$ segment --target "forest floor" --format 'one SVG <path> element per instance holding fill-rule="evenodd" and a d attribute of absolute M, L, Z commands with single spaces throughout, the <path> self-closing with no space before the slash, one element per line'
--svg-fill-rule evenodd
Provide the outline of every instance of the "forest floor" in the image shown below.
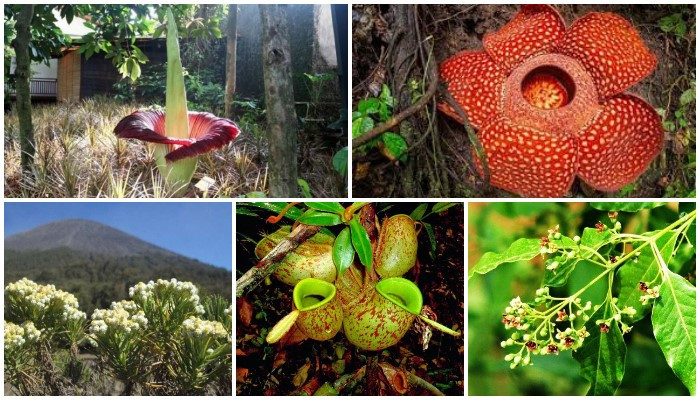
<path fill-rule="evenodd" d="M 428 219 L 434 228 L 437 244 L 435 258 L 429 256 L 430 243 L 427 233 L 419 233 L 418 267 L 412 268 L 404 277 L 416 283 L 423 293 L 424 303 L 435 312 L 440 323 L 462 332 L 462 336 L 456 338 L 434 330 L 426 348 L 422 346 L 421 326 L 416 322 L 399 344 L 379 352 L 363 351 L 350 344 L 341 331 L 333 339 L 321 342 L 310 340 L 292 344 L 294 339 L 288 336 L 275 345 L 270 345 L 264 341 L 268 330 L 291 310 L 292 288 L 273 279 L 271 284 L 259 287 L 237 301 L 236 347 L 236 395 L 272 395 L 313 394 L 322 384 L 339 382 L 349 379 L 350 383 L 340 391 L 340 395 L 371 395 L 394 394 L 418 395 L 429 394 L 425 389 L 399 381 L 386 379 L 387 372 L 379 373 L 382 368 L 411 373 L 430 383 L 446 395 L 464 395 L 464 389 L 464 233 L 463 207 L 458 205 Z M 237 214 L 237 279 L 258 261 L 253 252 L 263 233 L 270 233 L 279 227 L 265 223 L 263 218 Z M 400 203 L 388 208 L 390 215 L 402 213 L 410 214 L 418 204 Z M 385 216 L 386 204 L 376 204 L 380 219 Z"/>
<path fill-rule="evenodd" d="M 122 118 L 144 106 L 124 103 L 105 97 L 95 97 L 76 103 L 35 104 L 33 108 L 33 122 L 36 145 L 35 168 L 31 178 L 23 177 L 20 164 L 19 133 L 17 114 L 13 111 L 4 112 L 4 197 L 62 198 L 67 197 L 104 197 L 117 198 L 140 197 L 172 197 L 163 186 L 151 149 L 140 141 L 118 140 L 112 130 Z M 243 128 L 239 137 L 228 146 L 201 157 L 190 187 L 183 197 L 261 197 L 268 193 L 267 156 L 264 122 Z M 304 143 L 299 152 L 299 177 L 307 182 L 314 197 L 339 197 L 344 194 L 346 183 L 333 168 L 332 161 L 335 144 L 325 141 L 314 126 L 307 125 L 299 131 L 299 143 Z M 205 176 L 215 181 L 206 192 L 193 186 Z"/>
<path fill-rule="evenodd" d="M 686 197 L 695 192 L 695 59 L 695 5 L 555 5 L 569 27 L 578 18 L 592 11 L 614 12 L 631 21 L 658 60 L 655 72 L 629 90 L 648 100 L 663 116 L 666 137 L 664 149 L 641 178 L 615 193 L 597 192 L 579 181 L 574 182 L 571 197 Z M 514 5 L 354 5 L 353 10 L 353 111 L 361 100 L 376 96 L 383 83 L 387 85 L 396 99 L 402 92 L 410 91 L 412 102 L 427 90 L 430 80 L 426 65 L 433 61 L 439 63 L 461 50 L 482 49 L 482 39 L 485 33 L 495 31 L 512 19 L 519 7 Z M 396 131 L 406 140 L 409 151 L 406 161 L 394 161 L 376 146 L 365 146 L 353 152 L 353 194 L 362 197 L 423 197 L 507 197 L 513 195 L 483 185 L 467 165 L 471 147 L 463 128 L 436 111 L 434 96 L 428 104 L 397 127 Z M 396 24 L 399 7 L 415 7 L 415 29 L 407 29 L 405 25 Z M 400 48 L 412 31 L 417 32 L 413 45 Z"/>

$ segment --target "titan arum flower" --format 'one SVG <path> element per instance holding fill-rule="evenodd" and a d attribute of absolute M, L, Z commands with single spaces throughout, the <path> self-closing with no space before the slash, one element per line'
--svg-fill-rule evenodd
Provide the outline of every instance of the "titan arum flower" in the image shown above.
<path fill-rule="evenodd" d="M 166 105 L 165 111 L 137 111 L 122 119 L 113 131 L 120 138 L 131 138 L 156 143 L 155 152 L 157 166 L 168 184 L 176 193 L 182 191 L 191 180 L 197 163 L 197 157 L 227 144 L 239 134 L 239 129 L 234 122 L 206 112 L 188 112 L 183 72 L 178 41 L 178 32 L 172 12 L 168 10 L 167 48 Z"/>
<path fill-rule="evenodd" d="M 449 91 L 465 112 L 469 123 L 476 129 L 483 147 L 493 186 L 527 197 L 561 197 L 567 194 L 576 176 L 595 189 L 608 192 L 615 191 L 638 178 L 661 150 L 664 136 L 659 115 L 645 100 L 624 91 L 651 73 L 656 67 L 656 58 L 645 45 L 634 27 L 622 17 L 609 13 L 591 13 L 579 19 L 567 30 L 564 21 L 555 9 L 548 5 L 523 5 L 519 13 L 498 31 L 486 34 L 483 40 L 484 51 L 463 51 L 444 61 L 440 67 L 441 78 L 447 82 Z M 458 121 L 463 122 L 458 112 L 446 104 L 440 104 L 440 110 Z"/>

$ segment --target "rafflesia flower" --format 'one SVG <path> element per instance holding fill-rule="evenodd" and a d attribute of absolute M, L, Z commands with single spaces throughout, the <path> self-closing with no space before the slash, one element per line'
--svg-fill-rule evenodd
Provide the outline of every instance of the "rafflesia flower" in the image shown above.
<path fill-rule="evenodd" d="M 660 151 L 664 136 L 659 115 L 649 104 L 639 97 L 623 92 L 652 72 L 656 65 L 656 58 L 644 44 L 635 28 L 624 18 L 612 13 L 591 13 L 579 19 L 567 30 L 564 21 L 553 7 L 546 5 L 523 5 L 519 13 L 498 31 L 486 34 L 483 40 L 484 51 L 463 51 L 444 61 L 440 67 L 441 78 L 448 83 L 448 90 L 463 109 L 471 125 L 478 130 L 478 137 L 483 147 L 493 186 L 527 197 L 561 197 L 566 195 L 576 176 L 595 189 L 608 192 L 615 191 L 639 177 Z M 462 123 L 462 118 L 450 105 L 440 104 L 440 110 Z"/>

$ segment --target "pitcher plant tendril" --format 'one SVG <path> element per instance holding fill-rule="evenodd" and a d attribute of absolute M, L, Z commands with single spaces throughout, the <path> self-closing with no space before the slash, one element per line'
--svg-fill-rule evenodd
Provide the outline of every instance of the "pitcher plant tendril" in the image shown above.
<path fill-rule="evenodd" d="M 696 211 L 693 210 L 665 228 L 646 235 L 622 233 L 622 225 L 617 219 L 617 212 L 608 214 L 612 227 L 599 222 L 585 234 L 598 236 L 595 247 L 585 246 L 579 236 L 569 238 L 561 234 L 558 225 L 548 231 L 548 235 L 540 238 L 540 254 L 545 259 L 545 270 L 553 276 L 568 273 L 561 268 L 569 268 L 568 274 L 576 262 L 584 260 L 601 268 L 601 272 L 583 287 L 568 297 L 556 297 L 550 294 L 550 286 L 544 286 L 536 290 L 534 298 L 527 303 L 519 297 L 513 298 L 503 312 L 501 321 L 508 331 L 513 331 L 507 339 L 501 342 L 501 347 L 509 349 L 504 358 L 512 367 L 533 365 L 532 355 L 557 355 L 561 352 L 579 350 L 591 333 L 586 324 L 601 307 L 610 308 L 609 316 L 595 320 L 595 327 L 604 335 L 618 328 L 623 335 L 631 332 L 633 319 L 638 309 L 631 305 L 620 306 L 618 298 L 613 296 L 613 280 L 616 271 L 627 267 L 629 263 L 635 264 L 644 250 L 649 248 L 658 268 L 652 280 L 639 282 L 638 287 L 639 292 L 638 305 L 646 305 L 659 300 L 661 286 L 669 277 L 670 271 L 657 243 L 660 238 L 670 233 L 681 240 L 674 244 L 673 254 L 684 241 L 689 240 L 687 234 L 696 220 Z M 583 303 L 581 295 L 601 280 L 607 280 L 607 293 L 603 302 L 595 305 L 590 301 Z M 607 256 L 600 252 L 603 247 L 613 249 Z"/>

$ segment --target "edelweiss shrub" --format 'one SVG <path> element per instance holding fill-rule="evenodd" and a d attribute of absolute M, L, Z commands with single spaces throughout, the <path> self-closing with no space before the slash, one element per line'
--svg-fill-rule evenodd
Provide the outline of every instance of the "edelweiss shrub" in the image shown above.
<path fill-rule="evenodd" d="M 226 377 L 231 368 L 231 335 L 221 322 L 204 320 L 193 316 L 183 322 L 181 332 L 181 340 L 176 341 L 175 352 L 176 362 L 173 368 L 174 375 L 183 387 L 202 388 L 209 382 Z"/>
<path fill-rule="evenodd" d="M 151 281 L 147 283 L 141 282 L 129 289 L 130 296 L 152 325 L 153 330 L 160 336 L 164 338 L 168 337 L 179 329 L 185 319 L 194 315 L 201 316 L 205 311 L 201 303 L 197 288 L 190 282 L 181 282 L 173 278 L 169 280 L 159 279 L 155 282 Z"/>
<path fill-rule="evenodd" d="M 129 289 L 129 296 L 133 299 L 114 302 L 108 310 L 95 310 L 89 328 L 92 340 L 98 352 L 109 366 L 115 377 L 124 381 L 129 393 L 137 386 L 146 387 L 153 386 L 149 383 L 156 379 L 165 394 L 183 393 L 202 394 L 210 382 L 221 380 L 226 383 L 226 376 L 231 376 L 231 333 L 221 321 L 211 321 L 201 318 L 205 313 L 205 308 L 200 299 L 197 288 L 190 282 L 160 279 L 146 283 L 140 282 Z M 216 299 L 206 298 L 205 304 L 219 304 L 222 310 L 228 311 L 224 315 L 230 326 L 232 306 L 223 298 Z"/>
<path fill-rule="evenodd" d="M 84 337 L 86 314 L 80 310 L 77 298 L 72 294 L 58 289 L 53 285 L 43 285 L 24 278 L 5 287 L 5 353 L 4 362 L 7 381 L 17 388 L 21 394 L 41 394 L 60 393 L 59 378 L 53 364 L 52 353 L 61 348 L 71 348 L 71 365 L 75 366 L 81 362 L 77 358 L 78 346 Z"/>
<path fill-rule="evenodd" d="M 10 383 L 18 389 L 22 395 L 30 394 L 35 370 L 34 357 L 37 352 L 37 344 L 41 336 L 41 331 L 35 328 L 33 322 L 26 322 L 20 325 L 5 321 L 4 324 L 4 365 L 5 381 Z"/>
<path fill-rule="evenodd" d="M 86 314 L 79 310 L 79 304 L 77 298 L 73 295 L 56 288 L 52 285 L 41 285 L 24 278 L 19 281 L 10 284 L 5 287 L 6 315 L 11 321 L 19 322 L 30 321 L 34 322 L 40 329 L 54 331 L 66 323 L 73 321 L 82 321 L 86 319 Z"/>
<path fill-rule="evenodd" d="M 227 338 L 229 335 L 221 322 L 203 320 L 197 317 L 192 316 L 183 322 L 183 333 L 186 335 L 205 338 Z"/>
<path fill-rule="evenodd" d="M 143 311 L 139 310 L 133 301 L 112 302 L 110 309 L 96 309 L 93 313 L 89 328 L 90 335 L 89 340 L 103 360 L 108 366 L 114 377 L 125 382 L 127 386 L 127 391 L 132 391 L 135 384 L 145 382 L 147 372 L 146 368 L 151 356 L 143 353 L 148 349 L 148 344 L 144 339 L 144 331 L 149 325 Z"/>
<path fill-rule="evenodd" d="M 35 328 L 34 324 L 31 322 L 25 322 L 24 324 L 20 325 L 5 321 L 4 324 L 4 346 L 5 354 L 11 353 L 20 350 L 28 345 L 36 343 L 41 335 L 41 331 Z"/>

